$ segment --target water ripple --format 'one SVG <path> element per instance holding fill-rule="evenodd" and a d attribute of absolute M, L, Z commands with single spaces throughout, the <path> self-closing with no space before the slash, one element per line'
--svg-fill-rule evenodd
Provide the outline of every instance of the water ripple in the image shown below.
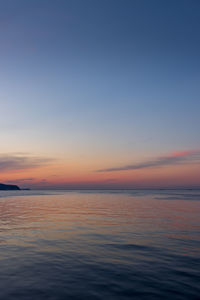
<path fill-rule="evenodd" d="M 13 300 L 42 299 L 110 299 L 198 299 L 200 292 L 199 284 L 200 272 L 200 206 L 198 201 L 200 193 L 196 191 L 138 191 L 68 192 L 37 192 L 27 191 L 16 194 L 12 193 L 1 193 L 0 206 L 0 280 L 1 284 L 0 299 Z"/>

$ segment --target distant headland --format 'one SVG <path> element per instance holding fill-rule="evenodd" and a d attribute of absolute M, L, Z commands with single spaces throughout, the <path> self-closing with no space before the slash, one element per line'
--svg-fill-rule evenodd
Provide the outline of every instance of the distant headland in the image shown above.
<path fill-rule="evenodd" d="M 19 187 L 16 185 L 9 185 L 0 183 L 0 190 L 21 190 L 20 187 Z"/>

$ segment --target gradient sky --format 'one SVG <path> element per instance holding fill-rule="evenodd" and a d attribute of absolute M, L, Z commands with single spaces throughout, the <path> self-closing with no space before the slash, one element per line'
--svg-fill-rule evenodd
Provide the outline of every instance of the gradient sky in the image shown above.
<path fill-rule="evenodd" d="M 64 188 L 126 188 L 149 187 L 200 187 L 200 13 L 200 2 L 196 0 L 70 0 L 0 0 L 0 139 L 0 182 L 17 183 L 22 187 L 43 188 L 47 187 Z"/>

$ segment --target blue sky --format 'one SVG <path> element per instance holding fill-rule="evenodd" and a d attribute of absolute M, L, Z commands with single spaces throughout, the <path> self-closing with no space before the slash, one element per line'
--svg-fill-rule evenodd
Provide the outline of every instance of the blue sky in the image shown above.
<path fill-rule="evenodd" d="M 200 41 L 199 37 L 200 23 L 200 1 L 179 0 L 167 1 L 122 0 L 58 1 L 45 0 L 35 1 L 9 0 L 0 2 L 0 101 L 2 109 L 0 113 L 0 131 L 2 143 L 1 153 L 16 152 L 55 157 L 77 161 L 83 156 L 90 165 L 90 157 L 101 158 L 102 168 L 112 168 L 117 162 L 128 164 L 137 163 L 140 159 L 167 154 L 177 150 L 200 149 L 199 130 L 200 93 L 199 89 L 200 67 Z M 113 154 L 115 161 L 109 161 Z"/>

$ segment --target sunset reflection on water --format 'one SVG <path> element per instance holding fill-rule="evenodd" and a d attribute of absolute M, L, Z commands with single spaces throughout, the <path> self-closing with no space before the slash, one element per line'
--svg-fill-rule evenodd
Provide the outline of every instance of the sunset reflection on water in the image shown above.
<path fill-rule="evenodd" d="M 167 199 L 169 192 L 122 192 L 54 192 L 46 194 L 34 193 L 30 192 L 25 195 L 0 198 L 0 256 L 2 268 L 0 272 L 1 282 L 11 288 L 2 290 L 5 299 L 13 299 L 18 295 L 22 299 L 29 299 L 31 289 L 33 294 L 41 299 L 61 299 L 66 296 L 82 299 L 80 295 L 97 299 L 104 299 L 108 297 L 112 299 L 121 299 L 119 295 L 124 294 L 127 299 L 133 296 L 143 299 L 149 295 L 154 299 L 155 295 L 163 296 L 166 289 L 168 289 L 168 296 L 172 295 L 176 299 L 173 292 L 175 282 L 177 282 L 177 295 L 185 297 L 196 295 L 199 290 L 197 283 L 199 258 L 200 204 L 196 192 L 194 198 L 180 200 L 172 190 L 170 195 L 173 199 Z M 58 295 L 50 297 L 54 284 L 59 290 Z M 192 287 L 192 291 L 185 286 L 185 282 Z M 162 282 L 162 286 L 156 287 Z M 101 285 L 105 285 L 103 291 Z"/>

